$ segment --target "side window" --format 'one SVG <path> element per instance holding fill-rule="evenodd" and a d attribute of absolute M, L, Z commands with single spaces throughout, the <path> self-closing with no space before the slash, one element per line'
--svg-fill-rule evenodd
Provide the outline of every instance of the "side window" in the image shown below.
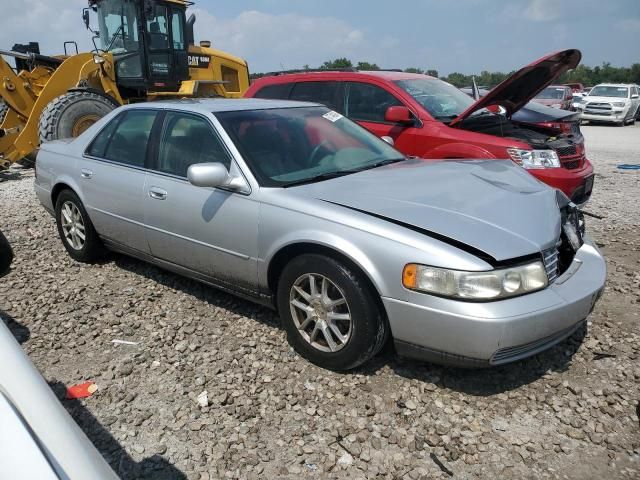
<path fill-rule="evenodd" d="M 148 142 L 157 112 L 148 110 L 130 110 L 125 113 L 123 118 L 119 122 L 105 149 L 104 158 L 137 167 L 144 167 Z"/>
<path fill-rule="evenodd" d="M 403 104 L 390 93 L 380 87 L 364 83 L 354 83 L 349 84 L 347 96 L 347 110 L 346 115 L 350 118 L 356 120 L 378 122 L 384 122 L 385 114 L 387 109 L 392 106 L 399 106 Z"/>
<path fill-rule="evenodd" d="M 200 163 L 220 162 L 229 170 L 231 163 L 231 158 L 225 149 L 223 144 L 209 123 L 203 118 L 193 115 L 175 112 L 169 112 L 166 116 L 159 150 L 157 170 L 166 173 L 186 177 L 189 165 Z"/>
<path fill-rule="evenodd" d="M 292 83 L 287 83 L 283 84 L 266 85 L 255 93 L 255 98 L 272 99 L 288 99 L 292 87 Z"/>
<path fill-rule="evenodd" d="M 182 13 L 178 11 L 172 10 L 171 15 L 171 25 L 173 48 L 176 50 L 185 50 L 185 42 L 183 28 L 183 17 Z"/>
<path fill-rule="evenodd" d="M 119 122 L 123 117 L 123 115 L 119 115 L 111 120 L 107 126 L 102 129 L 94 139 L 86 151 L 87 155 L 100 158 L 104 157 L 106 148 Z"/>
<path fill-rule="evenodd" d="M 343 111 L 340 93 L 340 82 L 302 82 L 296 83 L 291 92 L 290 97 L 291 100 L 314 102 L 323 104 L 332 109 L 339 112 Z"/>

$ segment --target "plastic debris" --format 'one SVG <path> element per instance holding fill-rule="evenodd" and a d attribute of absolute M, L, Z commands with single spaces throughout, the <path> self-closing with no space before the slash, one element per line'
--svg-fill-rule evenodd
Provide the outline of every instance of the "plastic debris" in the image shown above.
<path fill-rule="evenodd" d="M 86 398 L 91 396 L 98 390 L 98 386 L 92 382 L 87 382 L 85 383 L 79 384 L 68 387 L 66 393 L 66 399 L 77 399 Z"/>
<path fill-rule="evenodd" d="M 640 164 L 620 164 L 616 166 L 618 169 L 627 170 L 640 170 Z"/>
<path fill-rule="evenodd" d="M 202 391 L 197 397 L 197 402 L 201 407 L 205 407 L 209 405 L 208 393 L 207 390 Z"/>
<path fill-rule="evenodd" d="M 139 345 L 140 342 L 127 341 L 125 340 L 113 339 L 115 340 L 111 340 L 111 343 L 115 344 L 130 345 L 134 346 Z"/>

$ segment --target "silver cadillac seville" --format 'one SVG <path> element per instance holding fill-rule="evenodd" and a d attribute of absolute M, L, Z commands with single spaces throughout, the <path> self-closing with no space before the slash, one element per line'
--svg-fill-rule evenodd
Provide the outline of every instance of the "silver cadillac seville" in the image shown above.
<path fill-rule="evenodd" d="M 565 339 L 583 324 L 603 290 L 606 274 L 605 260 L 584 231 L 583 215 L 559 192 L 545 186 L 511 161 L 427 161 L 405 158 L 391 146 L 335 112 L 316 104 L 280 101 L 215 99 L 146 103 L 119 108 L 75 139 L 44 144 L 38 156 L 35 188 L 42 205 L 55 216 L 62 242 L 72 259 L 93 263 L 110 250 L 127 254 L 277 309 L 292 346 L 305 358 L 325 368 L 346 371 L 372 358 L 391 337 L 401 355 L 447 364 L 476 367 L 502 364 L 534 355 Z"/>

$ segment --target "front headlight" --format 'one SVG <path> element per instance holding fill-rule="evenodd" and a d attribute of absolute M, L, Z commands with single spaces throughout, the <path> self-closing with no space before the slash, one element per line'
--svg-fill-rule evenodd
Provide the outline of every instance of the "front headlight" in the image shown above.
<path fill-rule="evenodd" d="M 562 106 L 562 104 L 552 104 L 551 107 L 554 108 L 561 108 Z"/>
<path fill-rule="evenodd" d="M 548 279 L 544 266 L 540 260 L 529 264 L 513 267 L 480 272 L 470 272 L 445 269 L 417 264 L 409 264 L 404 267 L 402 279 L 404 287 L 413 290 L 453 298 L 481 301 L 496 300 L 521 295 L 543 289 L 548 285 Z"/>
<path fill-rule="evenodd" d="M 611 104 L 615 107 L 622 108 L 626 106 L 626 103 L 624 102 L 614 102 Z"/>
<path fill-rule="evenodd" d="M 508 148 L 507 151 L 513 161 L 527 169 L 560 168 L 560 163 L 557 153 L 553 150 L 527 150 L 515 148 Z"/>

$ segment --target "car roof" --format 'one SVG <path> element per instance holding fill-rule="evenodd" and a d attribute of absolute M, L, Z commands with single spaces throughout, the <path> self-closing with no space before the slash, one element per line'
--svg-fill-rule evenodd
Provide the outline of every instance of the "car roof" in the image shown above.
<path fill-rule="evenodd" d="M 601 83 L 594 86 L 605 86 L 624 87 L 630 87 L 635 85 L 633 84 L 615 83 Z"/>
<path fill-rule="evenodd" d="M 314 79 L 325 77 L 328 79 L 333 78 L 346 78 L 350 77 L 357 78 L 376 78 L 391 81 L 414 79 L 422 79 L 426 78 L 435 80 L 437 78 L 421 74 L 390 70 L 355 71 L 347 70 L 332 71 L 312 70 L 303 72 L 289 73 L 288 72 L 268 74 L 253 81 L 257 83 L 285 83 L 297 80 Z"/>
<path fill-rule="evenodd" d="M 321 105 L 316 103 L 295 101 L 246 98 L 231 99 L 221 98 L 208 98 L 204 99 L 194 98 L 190 99 L 167 100 L 133 104 L 121 107 L 127 109 L 169 109 L 203 113 L 214 113 L 234 111 L 240 111 L 261 110 L 283 108 L 315 107 Z"/>

